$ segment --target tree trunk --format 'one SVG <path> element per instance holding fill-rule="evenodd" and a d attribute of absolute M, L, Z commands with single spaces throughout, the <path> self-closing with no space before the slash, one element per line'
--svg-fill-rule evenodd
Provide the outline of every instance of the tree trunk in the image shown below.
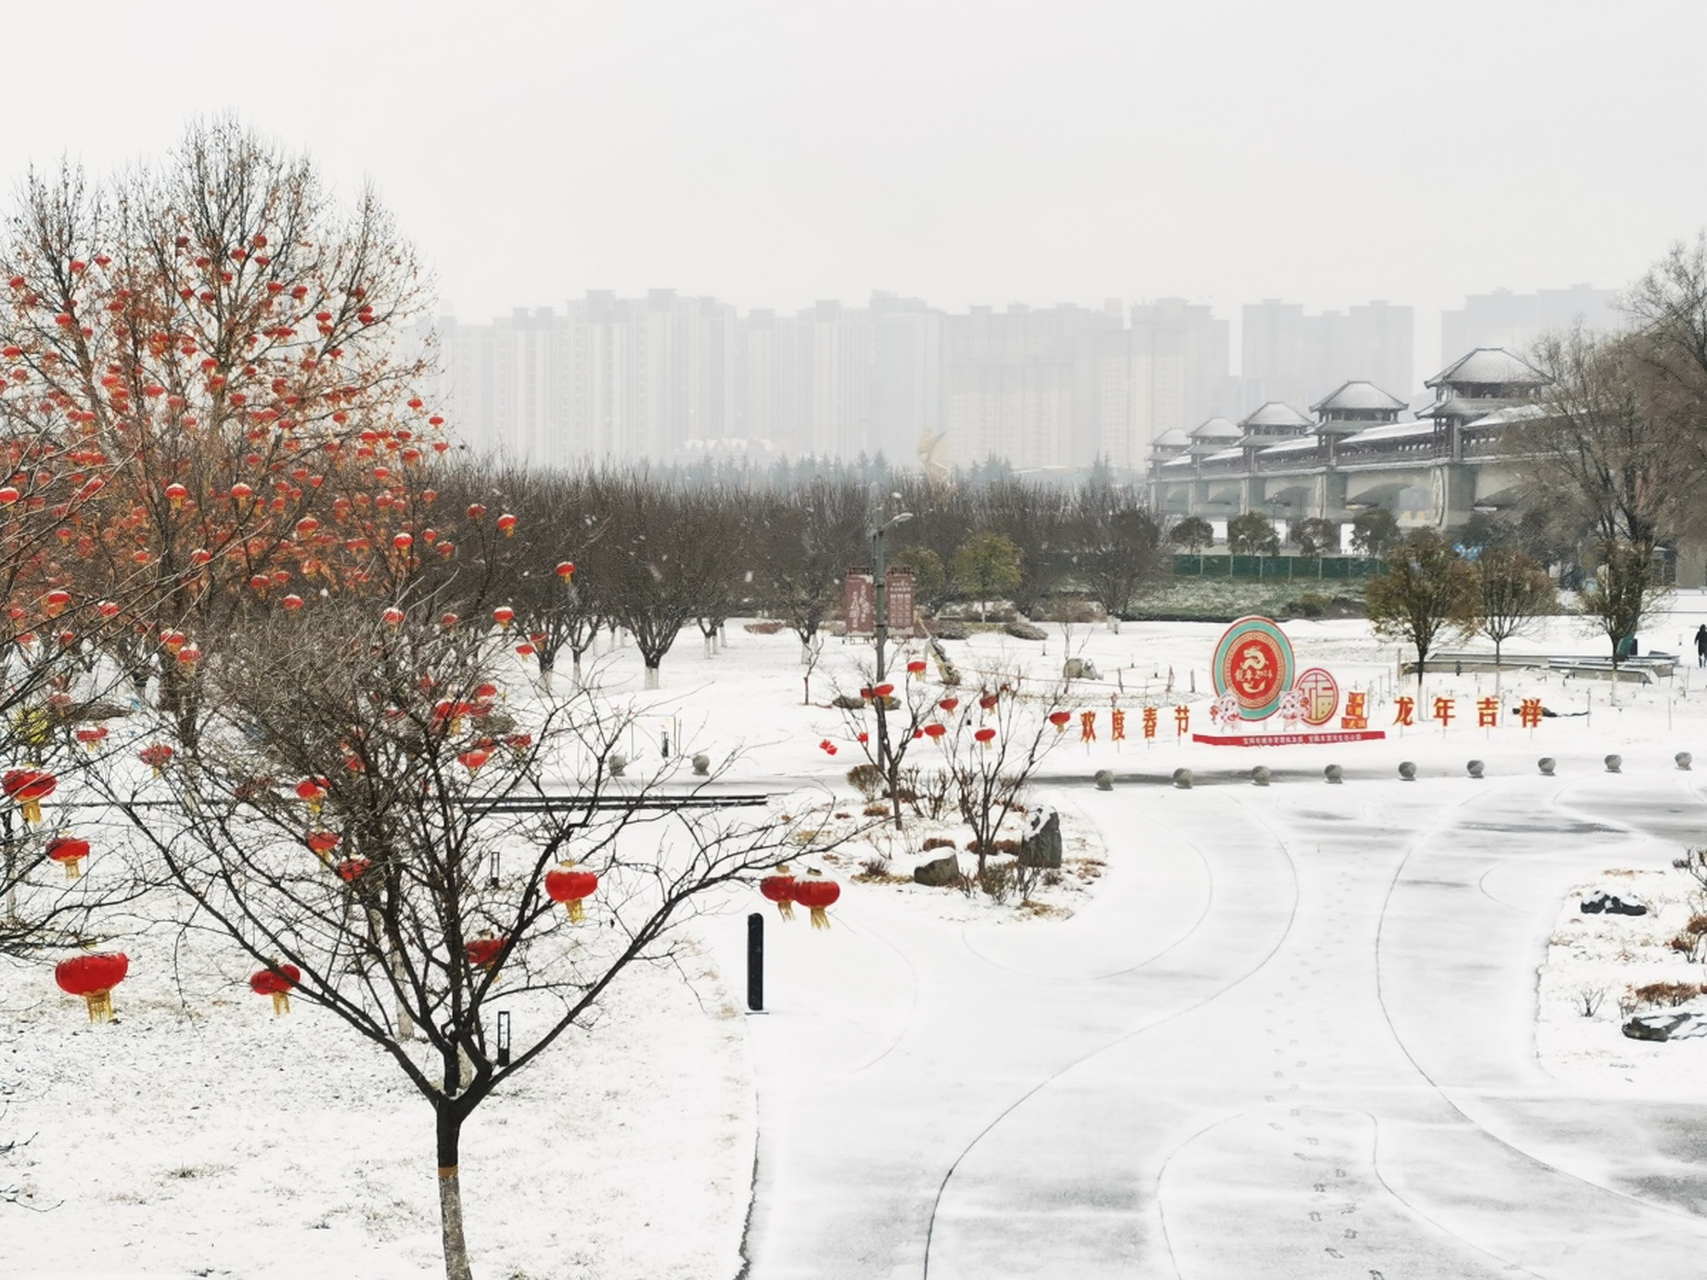
<path fill-rule="evenodd" d="M 645 668 L 644 688 L 648 690 L 655 690 L 659 688 L 659 669 L 657 665 L 647 664 Z"/>
<path fill-rule="evenodd" d="M 437 1168 L 441 1217 L 441 1231 L 446 1280 L 473 1280 L 463 1228 L 462 1205 L 458 1164 L 461 1117 L 449 1099 L 440 1099 L 436 1109 L 436 1126 Z"/>
<path fill-rule="evenodd" d="M 403 993 L 406 988 L 407 977 L 401 953 L 395 949 L 391 951 L 391 968 L 397 994 L 395 1017 L 397 1035 L 400 1040 L 409 1041 L 415 1037 L 415 1025 Z"/>

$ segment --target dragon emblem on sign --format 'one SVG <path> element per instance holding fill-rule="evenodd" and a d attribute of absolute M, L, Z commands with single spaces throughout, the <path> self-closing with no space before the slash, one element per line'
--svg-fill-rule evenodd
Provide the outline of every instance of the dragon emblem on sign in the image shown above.
<path fill-rule="evenodd" d="M 1247 617 L 1234 622 L 1222 636 L 1215 651 L 1213 677 L 1217 695 L 1236 699 L 1240 716 L 1246 720 L 1263 720 L 1276 712 L 1284 695 L 1293 685 L 1294 659 L 1290 644 L 1276 623 L 1267 618 Z"/>

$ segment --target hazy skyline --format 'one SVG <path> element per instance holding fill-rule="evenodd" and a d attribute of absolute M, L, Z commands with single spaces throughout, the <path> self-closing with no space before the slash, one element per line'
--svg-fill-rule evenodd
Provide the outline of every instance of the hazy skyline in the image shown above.
<path fill-rule="evenodd" d="M 65 52 L 15 59 L 0 155 L 11 180 L 64 154 L 98 172 L 164 154 L 190 117 L 224 111 L 312 157 L 342 195 L 370 179 L 435 269 L 442 307 L 474 320 L 606 289 L 633 295 L 655 286 L 783 311 L 888 289 L 944 307 L 1187 297 L 1235 321 L 1241 305 L 1274 296 L 1320 311 L 1378 299 L 1416 306 L 1420 369 L 1437 341 L 1439 312 L 1493 288 L 1620 287 L 1707 220 L 1707 173 L 1696 162 L 1707 127 L 1693 102 L 1694 56 L 1707 25 L 1699 5 L 1415 4 L 1399 12 L 1369 4 L 1019 5 L 578 4 L 304 3 L 268 10 L 179 0 L 146 7 L 89 4 L 73 27 L 44 5 L 10 14 L 11 47 Z"/>

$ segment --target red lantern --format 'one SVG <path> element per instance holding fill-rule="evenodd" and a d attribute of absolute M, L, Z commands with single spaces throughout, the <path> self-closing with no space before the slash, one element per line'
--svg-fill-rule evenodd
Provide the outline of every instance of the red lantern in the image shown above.
<path fill-rule="evenodd" d="M 974 735 L 975 740 L 987 748 L 989 744 L 996 737 L 996 732 L 994 728 L 986 727 L 977 730 Z"/>
<path fill-rule="evenodd" d="M 941 700 L 938 705 L 940 709 L 948 713 L 953 713 L 959 704 L 958 699 L 952 697 Z"/>
<path fill-rule="evenodd" d="M 392 541 L 394 548 L 400 551 L 406 551 L 413 545 L 413 538 L 411 534 L 407 533 L 399 533 L 394 536 Z"/>
<path fill-rule="evenodd" d="M 475 748 L 459 754 L 458 761 L 472 774 L 476 774 L 489 760 L 490 754 L 487 750 L 480 748 Z"/>
<path fill-rule="evenodd" d="M 491 969 L 508 939 L 497 937 L 482 937 L 470 940 L 466 946 L 466 954 L 470 963 L 477 966 Z"/>
<path fill-rule="evenodd" d="M 907 664 L 906 669 L 909 675 L 917 676 L 925 674 L 928 668 L 926 662 L 921 660 L 914 660 Z"/>
<path fill-rule="evenodd" d="M 295 785 L 295 794 L 307 804 L 312 814 L 318 814 L 329 786 L 329 781 L 324 778 L 305 778 Z"/>
<path fill-rule="evenodd" d="M 560 868 L 547 873 L 544 884 L 547 895 L 555 902 L 566 904 L 571 922 L 578 923 L 584 919 L 583 901 L 596 891 L 599 877 L 593 872 L 573 869 L 571 864 L 563 864 Z"/>
<path fill-rule="evenodd" d="M 468 506 L 467 511 L 467 516 L 472 520 L 478 521 L 483 517 L 487 509 L 483 504 L 477 503 L 473 503 Z"/>
<path fill-rule="evenodd" d="M 340 842 L 340 836 L 336 833 L 324 830 L 316 830 L 308 833 L 305 839 L 306 846 L 324 861 L 328 859 L 328 855 Z"/>
<path fill-rule="evenodd" d="M 387 608 L 382 615 L 382 619 L 388 626 L 397 627 L 405 620 L 405 613 L 400 609 L 394 606 Z"/>
<path fill-rule="evenodd" d="M 250 985 L 253 992 L 262 995 L 271 995 L 275 1016 L 281 1016 L 290 1012 L 289 992 L 300 983 L 301 973 L 297 966 L 285 964 L 261 970 L 251 976 Z"/>
<path fill-rule="evenodd" d="M 109 729 L 103 725 L 81 727 L 75 731 L 75 738 L 91 752 L 95 751 L 100 743 L 109 735 Z"/>
<path fill-rule="evenodd" d="M 1048 718 L 1050 723 L 1055 727 L 1058 734 L 1063 733 L 1072 716 L 1070 712 L 1063 710 L 1058 710 L 1050 714 Z"/>
<path fill-rule="evenodd" d="M 793 917 L 792 907 L 795 879 L 785 864 L 776 868 L 777 873 L 763 878 L 758 885 L 763 896 L 777 905 L 780 918 L 785 921 L 790 921 Z"/>
<path fill-rule="evenodd" d="M 347 883 L 353 883 L 364 875 L 371 867 L 370 860 L 363 858 L 354 858 L 341 861 L 335 867 L 336 874 Z"/>
<path fill-rule="evenodd" d="M 515 650 L 518 656 L 524 659 L 532 657 L 536 651 L 534 645 L 530 643 L 524 643 L 517 646 Z"/>
<path fill-rule="evenodd" d="M 97 606 L 97 610 L 103 618 L 110 619 L 114 617 L 121 611 L 121 607 L 115 602 L 109 601 L 102 601 Z"/>
<path fill-rule="evenodd" d="M 81 864 L 91 851 L 88 841 L 67 835 L 61 835 L 50 841 L 46 848 L 47 858 L 60 863 L 64 866 L 67 880 L 76 880 L 82 875 Z"/>
<path fill-rule="evenodd" d="M 231 486 L 229 493 L 232 499 L 239 501 L 245 501 L 253 496 L 253 488 L 245 482 L 237 482 Z"/>
<path fill-rule="evenodd" d="M 939 740 L 944 736 L 947 730 L 943 724 L 935 722 L 925 725 L 922 731 L 926 736 L 934 741 Z"/>
<path fill-rule="evenodd" d="M 979 698 L 979 705 L 982 709 L 987 711 L 992 710 L 997 706 L 999 694 L 985 694 Z"/>
<path fill-rule="evenodd" d="M 838 882 L 821 878 L 819 871 L 812 870 L 807 879 L 794 882 L 792 894 L 794 901 L 810 909 L 811 926 L 815 929 L 829 928 L 829 922 L 825 910 L 839 899 L 840 889 Z"/>
<path fill-rule="evenodd" d="M 139 754 L 139 758 L 152 769 L 157 777 L 162 775 L 164 769 L 174 755 L 173 747 L 165 744 L 157 743 L 145 747 Z"/>
<path fill-rule="evenodd" d="M 39 823 L 42 819 L 40 802 L 53 793 L 57 786 L 56 776 L 44 771 L 29 769 L 7 770 L 0 778 L 0 789 L 19 806 L 24 820 L 28 824 Z"/>
<path fill-rule="evenodd" d="M 304 606 L 304 601 L 300 596 L 293 594 L 289 594 L 284 597 L 281 602 L 282 606 L 287 610 L 294 611 L 300 609 Z"/>
<path fill-rule="evenodd" d="M 560 579 L 566 583 L 572 579 L 575 572 L 575 566 L 573 562 L 565 561 L 556 565 L 555 572 Z"/>
<path fill-rule="evenodd" d="M 517 521 L 517 517 L 512 514 L 507 513 L 500 515 L 496 526 L 508 537 L 513 536 Z"/>
<path fill-rule="evenodd" d="M 493 609 L 493 617 L 503 630 L 508 629 L 515 615 L 514 609 L 508 606 L 500 606 Z"/>
<path fill-rule="evenodd" d="M 122 953 L 80 955 L 63 961 L 56 966 L 55 979 L 60 988 L 70 994 L 80 996 L 86 1000 L 91 1022 L 108 1022 L 114 1018 L 110 992 L 128 973 L 128 957 Z"/>
<path fill-rule="evenodd" d="M 44 600 L 44 611 L 49 618 L 57 617 L 70 605 L 72 598 L 70 593 L 62 589 L 55 589 L 47 593 Z"/>
<path fill-rule="evenodd" d="M 884 683 L 878 685 L 873 689 L 873 693 L 876 698 L 886 698 L 892 695 L 894 691 L 894 685 L 891 683 Z"/>

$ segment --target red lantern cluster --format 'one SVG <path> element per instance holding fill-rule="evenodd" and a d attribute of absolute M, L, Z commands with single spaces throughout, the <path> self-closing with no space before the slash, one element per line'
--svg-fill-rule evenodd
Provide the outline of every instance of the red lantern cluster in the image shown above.
<path fill-rule="evenodd" d="M 507 939 L 500 937 L 482 937 L 470 940 L 466 946 L 466 954 L 470 963 L 478 967 L 490 969 L 495 963 L 498 956 L 506 944 Z"/>
<path fill-rule="evenodd" d="M 157 777 L 161 776 L 174 754 L 173 748 L 167 744 L 156 743 L 146 747 L 138 754 L 141 761 L 149 766 Z"/>
<path fill-rule="evenodd" d="M 297 966 L 285 964 L 270 967 L 255 973 L 250 980 L 250 987 L 255 994 L 271 996 L 275 1016 L 281 1016 L 290 1012 L 289 993 L 300 983 L 301 973 Z"/>
<path fill-rule="evenodd" d="M 547 873 L 544 884 L 547 895 L 555 902 L 566 905 L 571 922 L 578 923 L 584 919 L 583 902 L 595 892 L 598 886 L 598 876 L 592 872 L 573 868 L 572 864 L 565 864 L 559 868 Z"/>
<path fill-rule="evenodd" d="M 110 991 L 128 974 L 128 957 L 122 953 L 80 955 L 61 962 L 55 968 L 55 981 L 63 991 L 86 999 L 90 1022 L 109 1022 L 114 1018 Z"/>

